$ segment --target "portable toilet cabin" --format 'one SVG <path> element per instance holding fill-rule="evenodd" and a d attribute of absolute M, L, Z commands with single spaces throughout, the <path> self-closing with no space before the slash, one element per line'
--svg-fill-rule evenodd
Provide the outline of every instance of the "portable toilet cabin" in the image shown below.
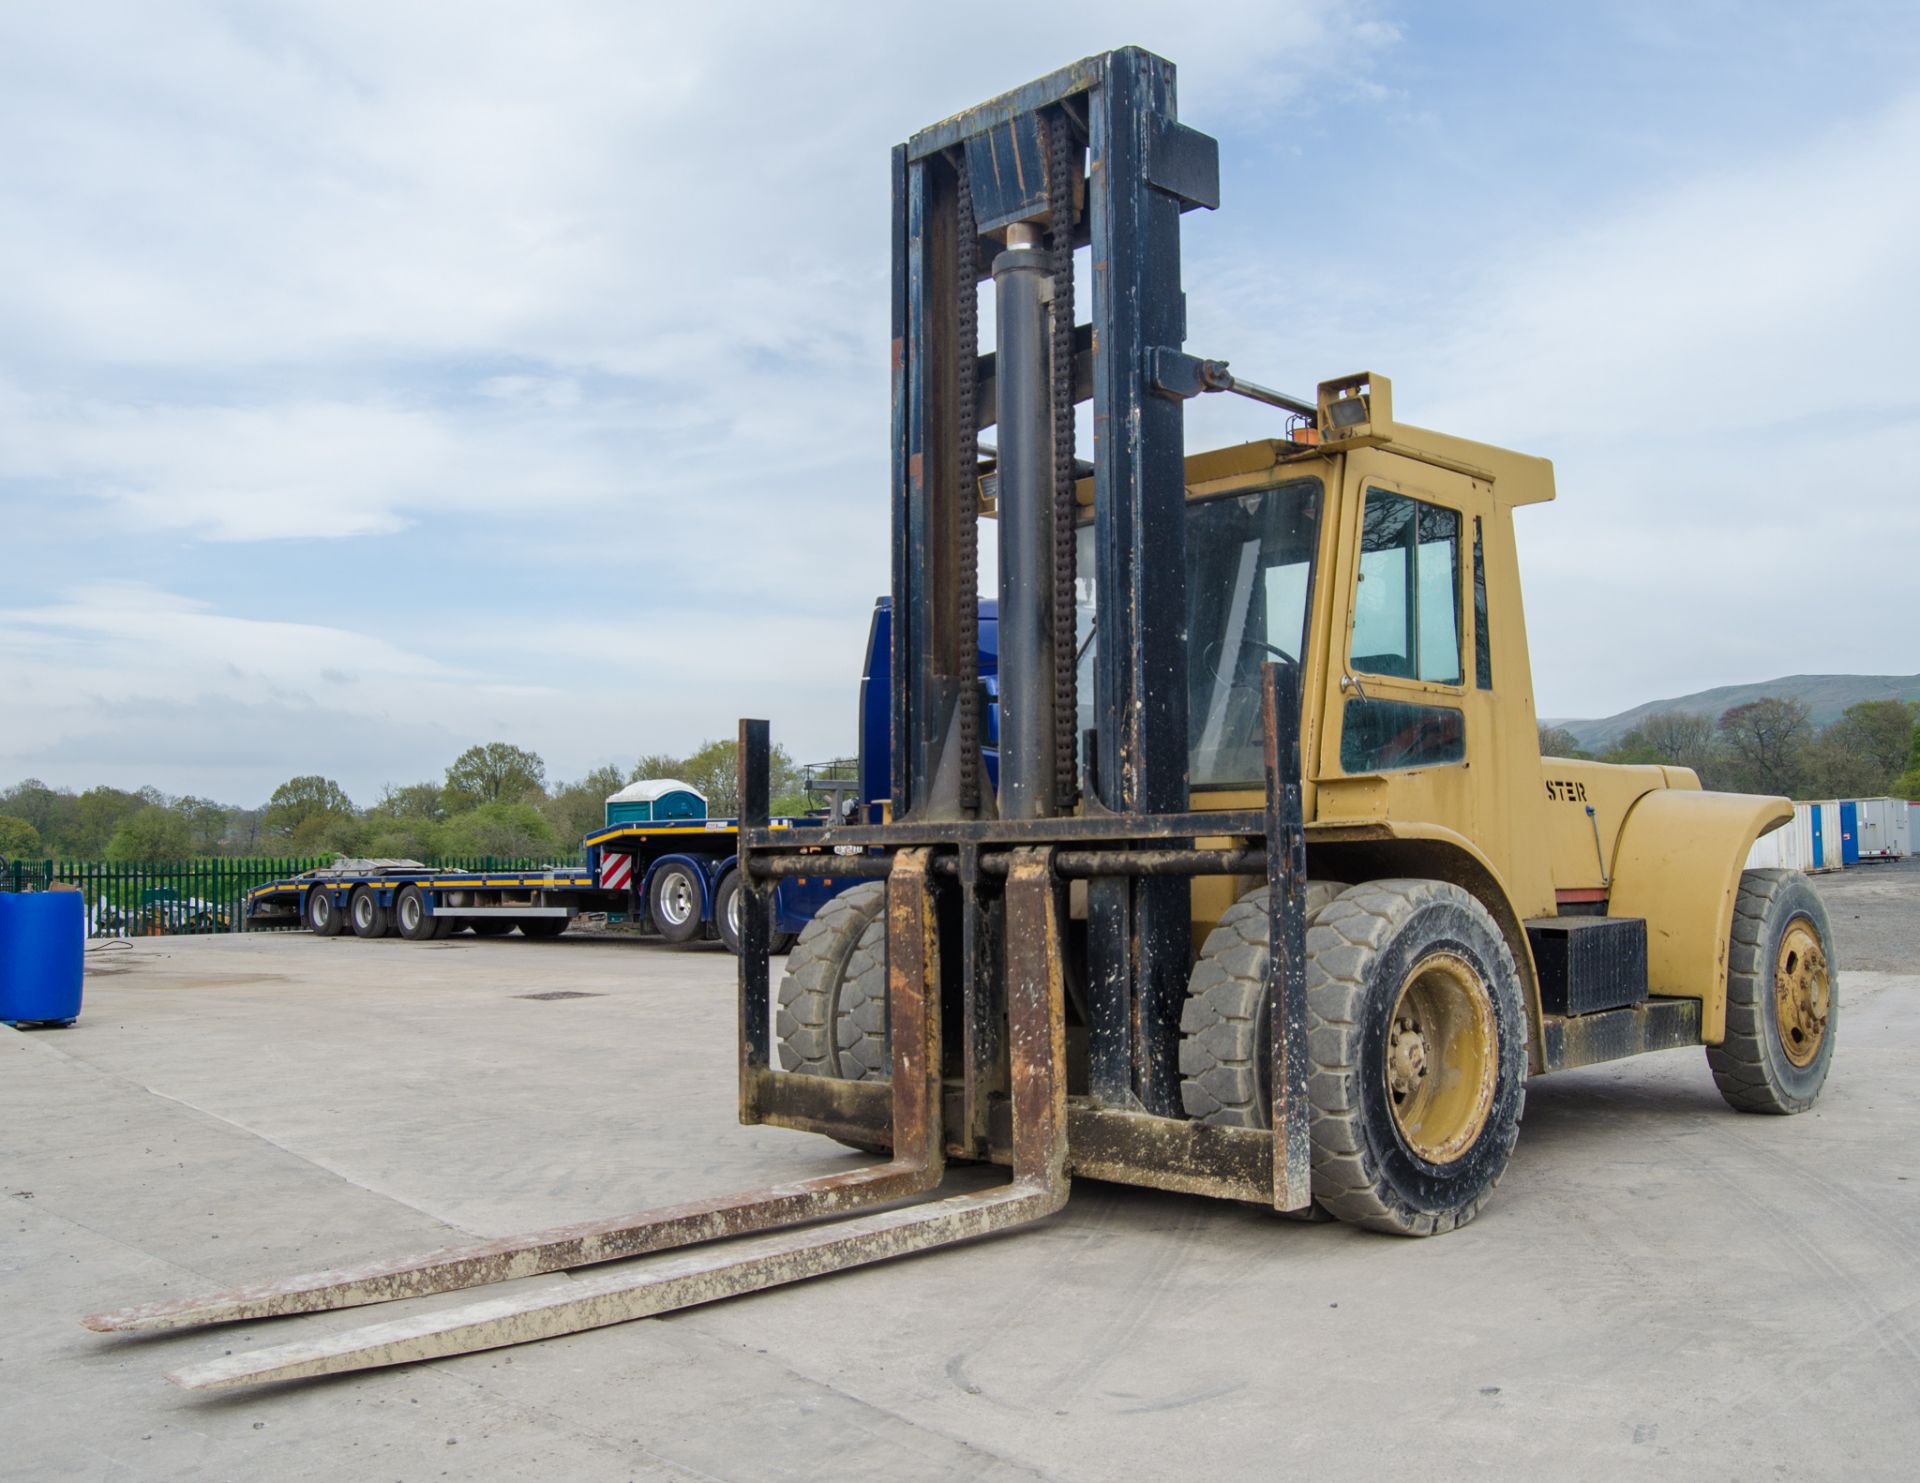
<path fill-rule="evenodd" d="M 1859 857 L 1863 859 L 1902 859 L 1913 851 L 1909 816 L 1916 806 L 1899 799 L 1882 797 L 1857 801 Z"/>
<path fill-rule="evenodd" d="M 1860 813 L 1861 803 L 1855 800 L 1841 800 L 1838 804 L 1841 833 L 1841 864 L 1845 866 L 1856 865 L 1861 857 Z"/>
<path fill-rule="evenodd" d="M 687 783 L 673 779 L 650 779 L 633 783 L 609 796 L 606 801 L 606 824 L 610 826 L 628 823 L 666 823 L 690 820 L 704 820 L 707 816 L 707 801 L 704 795 Z"/>

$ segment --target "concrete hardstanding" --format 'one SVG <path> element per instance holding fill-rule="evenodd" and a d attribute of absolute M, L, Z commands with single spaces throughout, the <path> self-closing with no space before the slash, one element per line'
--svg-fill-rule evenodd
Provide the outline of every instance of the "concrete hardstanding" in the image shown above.
<path fill-rule="evenodd" d="M 156 1383 L 159 1371 L 286 1339 L 286 1323 L 118 1341 L 82 1331 L 84 1310 L 851 1167 L 858 1158 L 814 1137 L 734 1125 L 732 959 L 717 948 L 640 955 L 587 937 L 553 942 L 345 943 L 289 934 L 155 942 L 92 956 L 83 1018 L 73 1030 L 1 1037 L 0 1479 L 107 1478 L 1265 1478 L 1304 1466 L 1320 1482 L 1416 1471 L 1422 1476 L 1613 1478 L 1634 1467 L 1674 1476 L 1898 1477 L 1908 1475 L 1920 1406 L 1920 1126 L 1909 1070 L 1920 1049 L 1920 870 L 1905 864 L 1823 880 L 1843 966 L 1842 1064 L 1819 1108 L 1800 1119 L 1742 1117 L 1723 1108 L 1697 1049 L 1570 1073 L 1531 1086 L 1524 1137 L 1493 1208 L 1443 1243 L 1394 1242 L 1337 1226 L 1299 1226 L 1246 1206 L 1080 1182 L 1065 1214 L 1028 1233 L 756 1297 L 519 1349 L 236 1398 L 196 1399 Z M 294 1319 L 304 1333 L 357 1325 L 365 1313 Z M 999 1171 L 959 1169 L 956 1182 L 994 1183 Z"/>

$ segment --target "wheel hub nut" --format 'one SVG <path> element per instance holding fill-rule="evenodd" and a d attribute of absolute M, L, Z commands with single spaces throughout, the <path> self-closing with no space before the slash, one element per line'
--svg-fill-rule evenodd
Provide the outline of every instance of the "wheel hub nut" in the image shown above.
<path fill-rule="evenodd" d="M 1388 1051 L 1389 1082 L 1396 1097 L 1407 1097 L 1417 1090 L 1427 1071 L 1427 1055 L 1425 1039 L 1417 1022 L 1403 1015 L 1394 1021 Z"/>

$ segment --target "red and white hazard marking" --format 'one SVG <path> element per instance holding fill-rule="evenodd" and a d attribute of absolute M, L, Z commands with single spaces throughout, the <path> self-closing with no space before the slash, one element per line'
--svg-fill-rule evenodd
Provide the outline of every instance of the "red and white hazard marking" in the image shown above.
<path fill-rule="evenodd" d="M 627 854 L 609 854 L 603 856 L 600 865 L 600 888 L 604 890 L 619 890 L 628 888 L 632 877 L 633 857 Z"/>

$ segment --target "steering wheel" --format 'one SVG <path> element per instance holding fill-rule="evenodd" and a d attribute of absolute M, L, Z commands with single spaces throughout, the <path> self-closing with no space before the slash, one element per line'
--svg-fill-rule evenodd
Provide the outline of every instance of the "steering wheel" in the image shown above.
<path fill-rule="evenodd" d="M 1202 649 L 1202 662 L 1218 682 L 1236 688 L 1243 687 L 1255 682 L 1221 673 L 1218 662 L 1224 657 L 1225 641 L 1216 639 Z M 1255 650 L 1289 665 L 1298 666 L 1297 658 L 1283 649 L 1259 639 L 1244 635 L 1239 639 L 1237 647 L 1242 650 Z"/>

